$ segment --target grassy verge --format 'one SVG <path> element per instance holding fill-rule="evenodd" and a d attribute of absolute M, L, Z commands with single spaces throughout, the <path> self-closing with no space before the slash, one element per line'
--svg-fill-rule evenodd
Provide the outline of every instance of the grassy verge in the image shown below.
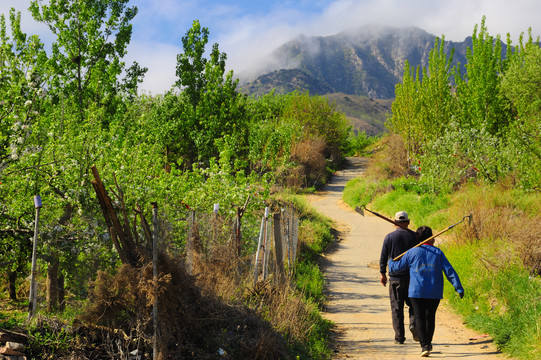
<path fill-rule="evenodd" d="M 501 249 L 511 250 L 506 242 L 487 239 L 484 241 L 460 245 L 455 243 L 444 248 L 448 258 L 460 275 L 466 291 L 463 301 L 452 295 L 453 288 L 447 285 L 445 296 L 456 311 L 463 316 L 468 326 L 484 333 L 488 333 L 493 337 L 496 344 L 501 350 L 516 358 L 532 360 L 541 358 L 541 282 L 539 277 L 531 276 L 516 256 L 507 265 L 497 267 L 493 260 Z"/>
<path fill-rule="evenodd" d="M 449 205 L 449 197 L 432 194 L 425 192 L 422 186 L 416 182 L 402 178 L 393 180 L 373 181 L 362 178 L 357 178 L 348 182 L 344 191 L 343 200 L 352 207 L 360 205 L 366 205 L 371 210 L 376 211 L 392 219 L 397 211 L 403 210 L 407 212 L 412 222 L 412 226 L 430 226 L 435 230 L 447 227 L 448 217 L 446 210 Z"/>
<path fill-rule="evenodd" d="M 412 228 L 427 225 L 438 231 L 459 220 L 465 215 L 472 214 L 471 227 L 465 224 L 457 227 L 445 234 L 445 241 L 441 246 L 458 273 L 466 290 L 466 296 L 462 301 L 451 294 L 454 290 L 447 285 L 445 297 L 453 309 L 463 316 L 468 326 L 491 335 L 500 349 L 507 354 L 518 359 L 530 360 L 541 358 L 541 279 L 539 275 L 541 266 L 541 238 L 537 229 L 540 221 L 541 194 L 535 193 L 526 193 L 498 185 L 473 185 L 465 187 L 456 193 L 440 196 L 425 192 L 415 180 L 401 179 L 372 182 L 364 178 L 353 180 L 347 184 L 343 200 L 351 206 L 363 204 L 373 210 L 390 216 L 399 210 L 406 210 L 412 219 Z"/>
<path fill-rule="evenodd" d="M 320 214 L 311 207 L 302 195 L 286 194 L 280 194 L 280 200 L 293 204 L 299 215 L 300 222 L 299 237 L 299 250 L 298 259 L 295 270 L 294 280 L 297 290 L 304 297 L 304 301 L 311 311 L 304 321 L 311 326 L 304 343 L 296 343 L 291 352 L 300 359 L 331 359 L 331 353 L 328 340 L 332 323 L 322 317 L 320 311 L 325 301 L 324 290 L 324 280 L 323 275 L 318 265 L 318 261 L 322 253 L 334 240 L 332 233 L 332 221 Z"/>

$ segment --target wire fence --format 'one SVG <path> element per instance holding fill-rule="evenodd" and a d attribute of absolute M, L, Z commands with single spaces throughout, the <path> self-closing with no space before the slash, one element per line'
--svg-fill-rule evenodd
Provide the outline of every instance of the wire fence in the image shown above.
<path fill-rule="evenodd" d="M 232 219 L 212 213 L 190 212 L 186 221 L 187 225 L 186 246 L 186 264 L 189 274 L 194 274 L 194 262 L 200 260 L 208 261 L 217 256 L 215 250 L 226 247 L 230 250 L 225 253 L 248 262 L 252 270 L 254 284 L 260 281 L 266 281 L 270 278 L 278 280 L 290 275 L 296 262 L 299 233 L 299 219 L 292 206 L 281 208 L 278 212 L 271 213 L 269 207 L 265 208 L 259 222 L 242 222 L 242 217 L 239 213 Z"/>

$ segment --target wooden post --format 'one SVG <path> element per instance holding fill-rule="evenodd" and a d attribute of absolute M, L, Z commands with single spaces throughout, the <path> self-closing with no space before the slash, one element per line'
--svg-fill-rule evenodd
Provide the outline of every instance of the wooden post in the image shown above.
<path fill-rule="evenodd" d="M 262 248 L 264 253 L 264 247 L 263 243 L 264 235 L 265 230 L 266 218 L 268 215 L 268 208 L 265 208 L 265 216 L 262 217 L 261 225 L 258 243 L 255 260 L 254 265 L 254 287 L 257 282 L 258 278 L 258 270 L 261 250 Z"/>
<path fill-rule="evenodd" d="M 30 290 L 29 297 L 29 308 L 28 321 L 35 315 L 37 307 L 37 288 L 35 280 L 36 270 L 37 246 L 39 227 L 39 218 L 40 210 L 42 206 L 41 198 L 38 194 L 34 198 L 34 202 L 36 211 L 35 220 L 35 226 L 33 244 L 33 246 L 31 272 Z"/>
<path fill-rule="evenodd" d="M 275 213 L 273 217 L 274 217 L 274 245 L 276 261 L 277 266 L 278 270 L 278 279 L 280 282 L 284 274 L 284 266 L 283 261 L 284 257 L 282 244 L 281 229 L 281 213 Z"/>
<path fill-rule="evenodd" d="M 190 211 L 188 219 L 188 231 L 186 247 L 187 265 L 187 270 L 190 275 L 193 275 L 193 257 L 194 247 L 193 238 L 194 234 L 193 233 L 195 221 L 195 211 Z"/>
<path fill-rule="evenodd" d="M 270 237 L 270 230 L 269 221 L 268 216 L 269 218 L 269 208 L 265 208 L 265 220 L 266 218 L 263 246 L 264 251 L 263 254 L 263 280 L 264 282 L 267 278 L 268 274 L 268 266 L 270 251 L 270 246 L 271 242 Z"/>
<path fill-rule="evenodd" d="M 292 268 L 294 268 L 294 265 L 296 261 L 296 257 L 298 241 L 299 221 L 299 220 L 298 216 L 297 218 L 294 213 L 292 213 L 291 230 L 291 252 Z"/>
<path fill-rule="evenodd" d="M 157 289 L 158 277 L 158 232 L 157 207 L 157 203 L 153 201 L 152 205 L 153 211 L 153 246 L 152 253 L 153 271 L 154 293 L 153 316 L 154 335 L 153 338 L 153 359 L 158 359 L 159 354 L 158 347 L 158 293 Z"/>

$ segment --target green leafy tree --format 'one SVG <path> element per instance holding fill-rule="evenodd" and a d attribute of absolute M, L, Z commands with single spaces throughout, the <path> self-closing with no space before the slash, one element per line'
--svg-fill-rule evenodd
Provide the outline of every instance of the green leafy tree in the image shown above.
<path fill-rule="evenodd" d="M 202 92 L 205 91 L 207 80 L 205 76 L 205 72 L 207 60 L 204 56 L 206 46 L 208 42 L 209 31 L 207 27 L 201 27 L 199 20 L 194 20 L 191 28 L 182 39 L 183 53 L 177 55 L 177 63 L 176 74 L 178 78 L 176 86 L 182 89 L 188 99 L 188 101 L 195 110 L 200 101 Z M 217 45 L 213 48 L 214 58 L 218 55 L 218 61 L 220 61 Z M 223 58 L 224 66 L 225 69 L 225 58 Z"/>
<path fill-rule="evenodd" d="M 466 73 L 462 77 L 458 68 L 455 76 L 457 97 L 460 103 L 460 125 L 464 127 L 471 127 L 488 132 L 493 135 L 504 134 L 510 121 L 509 103 L 506 98 L 502 96 L 500 89 L 501 79 L 506 66 L 502 51 L 502 43 L 499 35 L 495 38 L 489 35 L 488 30 L 485 24 L 486 18 L 483 16 L 480 26 L 475 26 L 472 38 L 472 47 L 467 49 L 465 69 Z M 512 48 L 510 42 L 507 48 Z"/>
<path fill-rule="evenodd" d="M 37 36 L 28 36 L 21 29 L 20 14 L 11 8 L 9 16 L 11 27 L 11 37 L 8 33 L 4 14 L 0 15 L 0 131 L 0 204 L 2 208 L 0 215 L 0 236 L 2 243 L 0 254 L 5 261 L 10 285 L 10 297 L 15 300 L 16 294 L 15 283 L 28 269 L 29 257 L 31 246 L 33 207 L 32 196 L 37 194 L 35 184 L 35 170 L 42 166 L 42 152 L 43 146 L 42 131 L 39 123 L 46 93 L 43 83 L 44 75 L 39 65 L 44 61 L 45 54 L 42 44 Z"/>
<path fill-rule="evenodd" d="M 418 115 L 421 110 L 421 103 L 420 98 L 421 86 L 419 76 L 419 70 L 411 66 L 406 59 L 402 83 L 397 84 L 395 90 L 395 99 L 392 104 L 392 116 L 390 116 L 386 124 L 387 127 L 396 134 L 400 134 L 404 139 L 406 144 L 408 155 L 408 159 L 414 154 L 418 152 L 420 145 L 419 141 L 422 135 L 422 130 L 418 124 Z"/>
<path fill-rule="evenodd" d="M 204 55 L 209 33 L 207 28 L 201 26 L 198 20 L 195 20 L 191 28 L 182 39 L 183 52 L 177 56 L 177 65 L 176 74 L 179 78 L 175 85 L 181 89 L 180 101 L 166 96 L 167 103 L 174 102 L 177 106 L 171 111 L 166 109 L 161 112 L 167 114 L 166 121 L 170 123 L 165 128 L 184 130 L 174 132 L 170 135 L 187 144 L 179 147 L 185 149 L 193 149 L 187 154 L 178 154 L 186 158 L 188 166 L 197 161 L 201 161 L 208 164 L 210 158 L 219 156 L 220 148 L 225 146 L 231 148 L 239 155 L 246 152 L 247 146 L 247 129 L 245 96 L 237 92 L 238 80 L 234 80 L 232 71 L 225 73 L 226 54 L 219 51 L 218 43 L 213 45 L 208 60 Z M 172 149 L 173 145 L 169 142 L 168 149 Z M 189 103 L 190 109 L 183 105 Z"/>
<path fill-rule="evenodd" d="M 505 94 L 512 102 L 515 113 L 515 118 L 510 127 L 509 136 L 510 147 L 513 147 L 516 159 L 513 163 L 517 165 L 517 171 L 529 188 L 540 188 L 541 180 L 538 170 L 541 164 L 541 92 L 541 76 L 539 72 L 541 65 L 541 49 L 538 41 L 534 41 L 530 29 L 528 41 L 524 45 L 522 35 L 518 48 L 510 60 L 509 67 L 503 76 L 502 87 Z"/>
<path fill-rule="evenodd" d="M 11 127 L 12 131 L 28 131 L 27 139 L 17 135 L 18 148 L 14 151 L 10 144 L 11 163 L 2 172 L 4 216 L 24 232 L 32 231 L 32 196 L 38 194 L 42 196 L 46 211 L 42 211 L 42 239 L 40 253 L 48 264 L 50 308 L 56 307 L 58 300 L 58 281 L 65 274 L 70 278 L 73 273 L 80 270 L 73 266 L 84 252 L 102 256 L 96 249 L 103 247 L 99 226 L 93 220 L 96 208 L 88 176 L 89 166 L 103 155 L 110 138 L 104 130 L 121 117 L 126 108 L 124 98 L 133 94 L 144 70 L 136 65 L 127 70 L 121 60 L 131 36 L 131 20 L 137 12 L 136 7 L 127 7 L 127 1 L 109 0 L 87 2 L 79 1 L 51 0 L 46 5 L 36 0 L 31 3 L 30 10 L 35 19 L 47 24 L 56 38 L 49 56 L 44 52 L 36 37 L 27 38 L 18 28 L 13 34 L 14 44 L 10 44 L 4 30 L 2 32 L 3 52 L 14 65 L 8 65 L 26 76 L 26 83 L 12 70 L 8 88 L 13 97 L 6 96 L 15 106 L 9 113 L 10 117 L 17 116 L 24 120 Z M 121 81 L 120 76 L 126 70 L 129 77 Z M 15 50 L 16 57 L 9 55 L 10 48 Z M 18 21 L 13 22 L 16 26 L 20 26 Z M 17 61 L 24 63 L 22 67 Z"/>
<path fill-rule="evenodd" d="M 89 1 L 52 0 L 43 5 L 40 1 L 32 1 L 29 9 L 35 20 L 47 24 L 56 38 L 52 48 L 52 53 L 47 62 L 47 69 L 50 74 L 49 84 L 53 98 L 53 104 L 68 100 L 72 102 L 77 112 L 80 124 L 87 118 L 86 111 L 94 105 L 103 110 L 101 121 L 106 125 L 109 121 L 109 116 L 113 115 L 122 104 L 118 96 L 123 90 L 133 95 L 137 88 L 137 84 L 146 70 L 135 63 L 127 70 L 121 60 L 126 54 L 126 48 L 131 39 L 132 29 L 131 21 L 137 13 L 137 7 L 128 7 L 128 0 L 103 0 Z M 122 83 L 118 79 L 125 69 L 128 77 Z"/>
<path fill-rule="evenodd" d="M 454 51 L 447 55 L 444 48 L 445 38 L 436 38 L 434 46 L 429 55 L 428 67 L 422 69 L 421 77 L 418 69 L 413 69 L 406 60 L 405 70 L 402 83 L 396 85 L 395 100 L 392 105 L 392 115 L 386 125 L 394 132 L 403 136 L 407 147 L 409 160 L 422 152 L 425 145 L 438 138 L 447 128 L 457 109 L 456 100 L 452 94 L 451 87 L 451 77 L 454 70 L 452 64 Z"/>

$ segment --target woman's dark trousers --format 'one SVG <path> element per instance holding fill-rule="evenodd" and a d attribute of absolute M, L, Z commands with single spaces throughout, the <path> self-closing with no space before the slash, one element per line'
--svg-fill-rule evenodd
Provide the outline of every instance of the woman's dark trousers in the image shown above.
<path fill-rule="evenodd" d="M 421 347 L 424 349 L 431 346 L 435 327 L 435 322 L 436 312 L 440 302 L 440 299 L 412 298 L 410 300 L 414 310 L 415 321 L 417 333 L 419 338 Z"/>

